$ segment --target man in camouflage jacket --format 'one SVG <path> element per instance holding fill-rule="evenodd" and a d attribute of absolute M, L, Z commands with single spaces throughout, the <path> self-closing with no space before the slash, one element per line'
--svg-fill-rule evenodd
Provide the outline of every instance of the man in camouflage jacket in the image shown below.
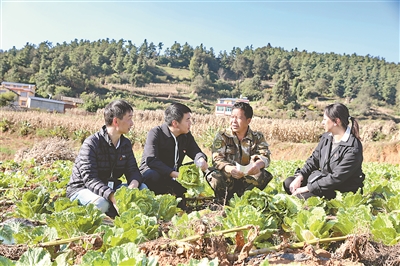
<path fill-rule="evenodd" d="M 272 175 L 264 169 L 269 166 L 270 160 L 270 155 L 269 146 L 261 132 L 255 132 L 250 129 L 249 125 L 253 115 L 252 107 L 248 103 L 242 102 L 236 102 L 232 108 L 232 112 L 230 120 L 230 128 L 220 131 L 215 137 L 212 148 L 212 159 L 215 170 L 209 173 L 206 178 L 210 185 L 214 190 L 216 198 L 221 201 L 223 200 L 228 201 L 236 192 L 240 197 L 246 190 L 250 190 L 255 187 L 263 190 L 272 179 Z M 237 164 L 248 167 L 247 172 L 242 172 L 237 168 Z"/>

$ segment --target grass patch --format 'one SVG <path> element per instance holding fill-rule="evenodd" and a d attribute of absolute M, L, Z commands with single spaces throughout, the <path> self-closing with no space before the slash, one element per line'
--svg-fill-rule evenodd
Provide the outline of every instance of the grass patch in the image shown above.
<path fill-rule="evenodd" d="M 158 66 L 161 68 L 170 75 L 174 77 L 176 79 L 184 80 L 185 79 L 189 79 L 190 77 L 190 71 L 186 69 L 180 69 L 163 66 Z"/>
<path fill-rule="evenodd" d="M 7 156 L 8 157 L 12 155 L 15 155 L 16 151 L 10 148 L 6 147 L 0 147 L 0 156 L 1 158 L 5 157 L 3 155 Z"/>

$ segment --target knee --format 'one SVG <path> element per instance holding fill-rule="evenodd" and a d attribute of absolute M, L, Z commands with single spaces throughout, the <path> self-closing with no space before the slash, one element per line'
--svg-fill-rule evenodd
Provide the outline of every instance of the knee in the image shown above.
<path fill-rule="evenodd" d="M 150 169 L 143 173 L 144 183 L 156 183 L 160 181 L 161 180 L 161 176 L 157 171 Z"/>
<path fill-rule="evenodd" d="M 148 186 L 144 183 L 142 183 L 141 185 L 140 183 L 139 190 L 148 189 Z"/>
<path fill-rule="evenodd" d="M 105 213 L 109 210 L 111 203 L 109 201 L 102 197 L 99 197 L 96 201 L 92 202 L 96 207 L 97 208 L 104 213 Z"/>
<path fill-rule="evenodd" d="M 265 185 L 266 186 L 273 178 L 272 174 L 268 171 L 264 169 L 262 169 L 260 173 L 260 175 L 259 180 L 260 178 L 262 179 L 258 182 L 262 185 Z"/>
<path fill-rule="evenodd" d="M 217 187 L 226 186 L 226 178 L 220 171 L 216 170 L 214 170 L 214 171 L 210 173 L 205 177 L 207 181 L 213 189 L 216 189 Z"/>

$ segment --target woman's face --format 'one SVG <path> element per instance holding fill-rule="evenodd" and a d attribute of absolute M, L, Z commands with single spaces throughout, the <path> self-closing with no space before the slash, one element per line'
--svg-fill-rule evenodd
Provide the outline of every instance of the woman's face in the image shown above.
<path fill-rule="evenodd" d="M 322 122 L 323 127 L 324 125 L 325 132 L 328 132 L 333 133 L 333 129 L 338 125 L 333 121 L 325 114 L 324 114 Z"/>

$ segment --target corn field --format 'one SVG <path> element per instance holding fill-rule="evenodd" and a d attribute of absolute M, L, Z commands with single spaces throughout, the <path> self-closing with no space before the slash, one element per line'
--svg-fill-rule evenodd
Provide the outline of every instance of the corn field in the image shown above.
<path fill-rule="evenodd" d="M 99 130 L 104 123 L 104 120 L 101 109 L 95 114 L 75 109 L 76 110 L 69 110 L 64 114 L 40 112 L 38 111 L 16 112 L 12 111 L 1 111 L 0 126 L 0 132 L 8 132 L 14 134 L 27 135 L 32 134 L 44 137 L 60 137 L 66 139 L 72 139 L 82 141 L 91 134 Z M 268 142 L 314 143 L 318 142 L 320 135 L 324 132 L 320 121 L 307 121 L 292 119 L 275 119 L 259 118 L 255 117 L 252 121 L 250 125 L 253 130 L 261 131 Z M 205 115 L 192 113 L 193 124 L 191 129 L 192 133 L 200 145 L 210 149 L 214 137 L 217 131 L 229 126 L 229 117 L 225 116 Z M 146 110 L 145 111 L 135 110 L 133 120 L 134 126 L 126 136 L 135 144 L 143 147 L 146 139 L 147 133 L 152 127 L 162 124 L 164 120 L 164 112 L 161 110 L 152 111 Z M 393 121 L 385 122 L 370 122 L 365 125 L 363 120 L 360 124 L 360 130 L 362 141 L 378 141 L 382 140 L 391 141 L 400 141 L 400 136 L 399 129 Z"/>

